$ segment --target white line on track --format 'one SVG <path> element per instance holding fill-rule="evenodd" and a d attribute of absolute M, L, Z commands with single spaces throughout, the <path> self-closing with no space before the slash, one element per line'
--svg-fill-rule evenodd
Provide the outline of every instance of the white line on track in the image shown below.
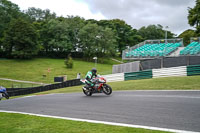
<path fill-rule="evenodd" d="M 160 94 L 156 95 L 141 95 L 131 94 L 133 95 L 129 94 L 125 94 L 127 95 L 122 95 L 120 96 L 125 96 L 125 97 L 129 96 L 136 97 L 144 97 L 142 98 L 147 97 L 149 97 L 153 98 L 151 97 L 156 98 L 185 98 L 196 99 L 200 99 L 200 95 L 199 97 L 197 96 L 186 96 L 172 95 L 158 95 Z"/>
<path fill-rule="evenodd" d="M 29 115 L 42 117 L 53 118 L 68 120 L 78 121 L 85 122 L 93 123 L 102 124 L 111 125 L 118 126 L 129 127 L 136 128 L 140 128 L 154 130 L 165 131 L 179 133 L 197 133 L 199 132 L 187 131 L 183 130 L 169 129 L 165 128 L 153 127 L 148 126 L 136 125 L 129 124 L 119 123 L 111 122 L 101 121 L 93 120 L 83 119 L 73 118 L 67 117 L 53 116 L 40 114 L 28 113 L 24 112 L 10 111 L 0 110 L 0 112 L 11 113 L 15 113 Z"/>
<path fill-rule="evenodd" d="M 47 96 L 61 94 L 66 94 L 64 93 L 52 93 L 50 94 L 45 94 L 35 95 L 25 96 L 12 99 L 11 100 L 21 99 L 34 97 L 39 96 Z"/>
<path fill-rule="evenodd" d="M 135 92 L 133 91 L 146 92 L 150 92 L 148 91 L 153 92 L 200 92 L 200 90 L 118 90 L 115 92 L 120 92 L 121 91 L 122 92 L 131 91 Z"/>

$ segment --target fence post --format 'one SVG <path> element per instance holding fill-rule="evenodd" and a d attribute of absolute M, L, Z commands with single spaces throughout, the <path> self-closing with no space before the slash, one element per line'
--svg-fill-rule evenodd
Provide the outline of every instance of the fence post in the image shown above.
<path fill-rule="evenodd" d="M 163 68 L 164 64 L 164 57 L 162 57 L 161 60 L 161 68 Z"/>
<path fill-rule="evenodd" d="M 187 66 L 191 65 L 190 64 L 190 56 L 186 56 Z"/>

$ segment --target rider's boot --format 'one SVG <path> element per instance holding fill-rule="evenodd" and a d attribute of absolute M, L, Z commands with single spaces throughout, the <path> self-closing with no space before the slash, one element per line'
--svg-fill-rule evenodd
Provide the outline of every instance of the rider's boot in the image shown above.
<path fill-rule="evenodd" d="M 85 91 L 89 90 L 84 86 L 83 89 Z"/>

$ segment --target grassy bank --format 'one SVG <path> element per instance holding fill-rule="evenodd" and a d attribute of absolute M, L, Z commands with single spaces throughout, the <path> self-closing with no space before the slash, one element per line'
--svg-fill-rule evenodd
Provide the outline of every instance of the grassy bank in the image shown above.
<path fill-rule="evenodd" d="M 35 116 L 26 115 L 18 114 L 0 113 L 0 132 L 3 133 L 129 133 L 127 132 L 134 133 L 132 132 L 139 133 L 165 133 L 161 131 L 158 131 L 148 130 L 142 129 L 125 127 L 115 126 L 100 124 L 96 124 L 84 122 L 80 122 L 67 120 L 57 119 L 51 118 L 47 118 Z"/>
<path fill-rule="evenodd" d="M 74 65 L 73 69 L 67 69 L 64 63 L 64 59 L 51 59 L 37 58 L 39 59 L 27 60 L 11 60 L 3 59 L 5 60 L 0 60 L 0 70 L 0 77 L 3 78 L 15 79 L 19 80 L 30 81 L 40 82 L 47 83 L 53 83 L 54 81 L 54 77 L 56 76 L 60 76 L 67 75 L 68 80 L 76 78 L 77 74 L 77 73 L 81 73 L 81 76 L 84 77 L 88 70 L 90 70 L 95 66 L 93 62 L 87 62 L 79 60 L 74 59 Z M 98 72 L 101 74 L 107 74 L 112 73 L 112 64 L 99 64 L 98 62 L 97 66 Z"/>

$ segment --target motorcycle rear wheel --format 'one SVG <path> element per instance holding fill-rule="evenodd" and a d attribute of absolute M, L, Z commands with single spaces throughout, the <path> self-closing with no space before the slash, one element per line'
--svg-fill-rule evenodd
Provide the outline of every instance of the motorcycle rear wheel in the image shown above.
<path fill-rule="evenodd" d="M 112 93 L 112 89 L 109 85 L 105 84 L 104 84 L 103 88 L 103 92 L 107 95 L 110 95 Z"/>
<path fill-rule="evenodd" d="M 83 89 L 83 93 L 87 96 L 92 96 L 92 92 L 88 91 Z"/>

